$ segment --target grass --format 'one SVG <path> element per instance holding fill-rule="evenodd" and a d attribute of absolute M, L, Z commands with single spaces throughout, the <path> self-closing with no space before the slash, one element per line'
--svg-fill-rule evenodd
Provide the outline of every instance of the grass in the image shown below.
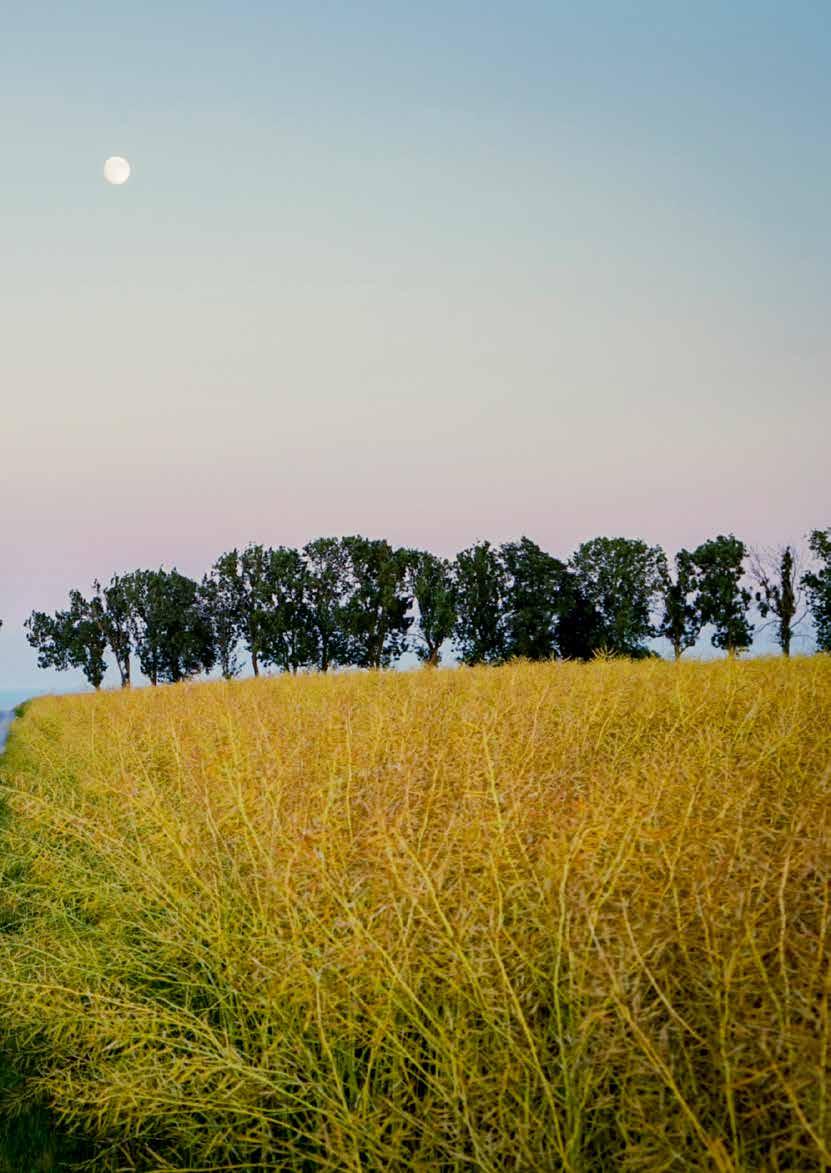
<path fill-rule="evenodd" d="M 81 1140 L 70 1136 L 57 1125 L 53 1114 L 46 1109 L 43 1104 L 25 1099 L 21 1102 L 21 1095 L 25 1093 L 25 1084 L 9 1057 L 0 1056 L 0 1096 L 7 1106 L 0 1119 L 0 1173 L 50 1173 L 54 1170 L 68 1169 L 94 1156 L 94 1148 Z"/>
<path fill-rule="evenodd" d="M 33 1095 L 12 1054 L 0 1050 L 0 1173 L 46 1173 L 70 1167 L 80 1161 L 94 1156 L 95 1148 L 72 1136 L 57 1123 L 54 1115 L 37 1092 Z M 15 922 L 6 920 L 3 914 L 4 900 L 0 892 L 0 934 L 14 930 Z M 7 814 L 4 805 L 0 802 L 0 850 Z M 14 867 L 0 868 L 0 875 L 14 877 Z M 15 710 L 15 716 L 22 716 L 26 706 L 22 705 Z"/>
<path fill-rule="evenodd" d="M 99 1146 L 93 1168 L 159 1170 L 807 1170 L 830 1165 L 831 656 L 785 662 L 516 664 L 504 668 L 250 681 L 35 701 L 17 724 L 1 768 L 9 816 L 0 838 L 0 1031 L 18 1069 L 17 1100 L 42 1102 Z"/>

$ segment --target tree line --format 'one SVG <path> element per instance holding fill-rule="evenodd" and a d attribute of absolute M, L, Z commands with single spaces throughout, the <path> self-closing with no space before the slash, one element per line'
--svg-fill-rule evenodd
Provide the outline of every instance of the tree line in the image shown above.
<path fill-rule="evenodd" d="M 437 665 L 448 640 L 464 664 L 497 664 L 519 656 L 533 661 L 560 658 L 587 660 L 600 652 L 636 658 L 654 655 L 647 642 L 661 635 L 670 642 L 676 659 L 695 644 L 708 625 L 713 645 L 734 655 L 749 647 L 754 634 L 749 612 L 754 601 L 763 620 L 774 625 L 776 644 L 789 656 L 800 613 L 801 596 L 813 618 L 819 651 L 831 651 L 831 528 L 811 532 L 808 544 L 817 566 L 803 573 L 793 546 L 763 555 L 750 551 L 735 535 L 720 535 L 669 559 L 663 549 L 636 539 L 600 537 L 583 543 L 566 562 L 550 554 L 526 537 L 497 546 L 482 540 L 448 560 L 424 550 L 393 547 L 387 540 L 361 537 L 318 538 L 300 549 L 254 545 L 222 554 L 199 582 L 174 569 L 138 570 L 93 583 L 89 596 L 73 588 L 66 608 L 51 614 L 34 611 L 26 622 L 26 634 L 42 668 L 77 669 L 98 689 L 111 659 L 125 687 L 130 685 L 133 659 L 151 684 L 179 681 L 218 668 L 227 679 L 242 671 L 244 653 L 255 676 L 266 668 L 293 673 L 350 666 L 381 669 L 411 649 L 425 665 Z"/>

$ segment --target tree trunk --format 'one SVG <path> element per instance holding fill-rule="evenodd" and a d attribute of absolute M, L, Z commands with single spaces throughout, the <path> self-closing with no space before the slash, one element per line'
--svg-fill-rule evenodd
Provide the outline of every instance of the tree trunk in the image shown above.
<path fill-rule="evenodd" d="M 258 656 L 256 651 L 252 651 L 251 656 L 253 675 L 257 678 L 259 675 L 259 663 Z"/>

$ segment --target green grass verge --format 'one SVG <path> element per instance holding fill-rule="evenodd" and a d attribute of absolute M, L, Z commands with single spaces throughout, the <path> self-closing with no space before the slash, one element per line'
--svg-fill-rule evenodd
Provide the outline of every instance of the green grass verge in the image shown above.
<path fill-rule="evenodd" d="M 0 1173 L 44 1173 L 55 1170 L 68 1170 L 90 1157 L 90 1147 L 83 1142 L 66 1135 L 57 1124 L 47 1109 L 40 1105 L 23 1103 L 20 1108 L 12 1107 L 20 1098 L 25 1085 L 16 1065 L 14 1058 L 0 1054 Z"/>
<path fill-rule="evenodd" d="M 3 1028 L 0 1022 L 0 1173 L 46 1173 L 59 1170 L 69 1170 L 92 1155 L 90 1144 L 67 1135 L 44 1104 L 27 1100 L 21 1057 L 2 1051 Z M 5 805 L 0 801 L 0 854 L 3 849 L 3 834 L 8 815 Z M 21 718 L 31 704 L 27 701 L 16 707 L 14 716 Z M 0 893 L 0 933 L 6 929 L 2 914 L 2 899 Z M 0 752 L 0 770 L 3 756 Z"/>

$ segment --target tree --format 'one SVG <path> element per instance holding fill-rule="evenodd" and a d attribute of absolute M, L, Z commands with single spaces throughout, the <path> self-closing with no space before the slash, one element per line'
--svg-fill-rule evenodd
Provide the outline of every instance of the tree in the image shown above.
<path fill-rule="evenodd" d="M 808 593 L 808 603 L 815 626 L 818 651 L 831 652 L 831 528 L 824 530 L 813 530 L 809 537 L 809 549 L 819 564 L 817 568 L 804 574 L 801 581 Z"/>
<path fill-rule="evenodd" d="M 674 580 L 667 567 L 662 583 L 663 614 L 657 632 L 672 643 L 675 660 L 679 660 L 685 650 L 695 645 L 701 632 L 702 622 L 696 596 L 697 584 L 696 572 L 692 554 L 685 549 L 681 549 L 675 556 L 675 575 Z"/>
<path fill-rule="evenodd" d="M 439 664 L 442 644 L 451 637 L 456 619 L 455 594 L 451 563 L 427 551 L 412 549 L 406 553 L 406 585 L 418 608 L 418 615 L 414 630 L 417 641 L 415 649 L 417 657 L 424 663 L 433 667 Z"/>
<path fill-rule="evenodd" d="M 221 606 L 226 643 L 231 640 L 229 625 L 236 629 L 237 639 L 242 641 L 249 655 L 254 676 L 258 676 L 268 637 L 267 628 L 269 621 L 269 551 L 260 545 L 251 544 L 241 553 L 235 549 L 220 556 L 212 568 L 209 577 L 216 586 L 207 588 L 213 605 Z"/>
<path fill-rule="evenodd" d="M 458 553 L 453 568 L 457 614 L 454 633 L 462 661 L 470 665 L 480 663 L 499 663 L 505 660 L 508 646 L 504 610 L 507 575 L 498 551 L 486 540 Z"/>
<path fill-rule="evenodd" d="M 345 662 L 347 657 L 347 645 L 343 615 L 349 579 L 349 560 L 348 551 L 341 541 L 335 538 L 318 538 L 307 544 L 302 551 L 308 574 L 306 588 L 310 632 L 314 647 L 314 662 L 320 671 L 327 672 L 329 668 Z"/>
<path fill-rule="evenodd" d="M 238 579 L 240 627 L 242 637 L 251 657 L 252 669 L 255 676 L 259 676 L 260 660 L 266 647 L 268 636 L 267 629 L 269 618 L 269 584 L 268 579 L 269 551 L 260 545 L 250 544 L 238 558 Z"/>
<path fill-rule="evenodd" d="M 122 687 L 129 687 L 131 682 L 132 627 L 132 614 L 129 589 L 124 579 L 115 574 L 107 586 L 103 586 L 97 579 L 93 584 L 94 595 L 89 605 L 90 619 L 97 623 L 106 642 L 113 654 L 119 673 Z"/>
<path fill-rule="evenodd" d="M 175 568 L 169 572 L 161 569 L 155 571 L 139 570 L 127 577 L 132 613 L 133 636 L 142 671 L 154 686 L 162 681 L 177 682 L 212 668 L 216 660 L 211 623 L 203 605 L 197 583 L 181 574 Z"/>
<path fill-rule="evenodd" d="M 711 624 L 714 628 L 711 640 L 714 647 L 725 649 L 733 657 L 752 643 L 753 629 L 748 621 L 747 612 L 752 597 L 750 591 L 741 585 L 746 548 L 744 543 L 731 534 L 718 536 L 701 544 L 691 555 L 697 575 L 699 592 L 698 603 L 702 624 Z"/>
<path fill-rule="evenodd" d="M 557 622 L 568 601 L 563 592 L 565 564 L 543 550 L 529 538 L 523 537 L 517 542 L 506 543 L 500 548 L 499 555 L 505 577 L 503 606 L 505 650 L 506 657 L 523 657 L 534 661 L 550 659 L 557 654 Z"/>
<path fill-rule="evenodd" d="M 239 624 L 237 606 L 237 594 L 233 581 L 218 573 L 215 566 L 203 579 L 199 589 L 202 608 L 206 618 L 211 626 L 213 642 L 223 679 L 231 679 L 240 671 L 240 665 L 237 653 L 239 639 Z"/>
<path fill-rule="evenodd" d="M 349 662 L 361 667 L 378 668 L 387 666 L 407 649 L 407 633 L 412 621 L 408 614 L 412 600 L 405 592 L 406 550 L 394 549 L 384 539 L 368 539 L 357 535 L 342 539 L 348 558 L 349 585 L 347 598 L 342 610 Z"/>
<path fill-rule="evenodd" d="M 555 641 L 559 657 L 572 660 L 590 660 L 604 645 L 604 630 L 602 617 L 597 609 L 582 591 L 575 574 L 567 569 L 561 578 L 559 612 L 555 629 Z"/>
<path fill-rule="evenodd" d="M 777 642 L 785 656 L 789 657 L 796 628 L 804 617 L 797 615 L 801 599 L 799 558 L 797 552 L 789 545 L 774 551 L 753 551 L 751 555 L 751 576 L 756 584 L 755 599 L 763 620 L 771 614 L 774 618 Z"/>
<path fill-rule="evenodd" d="M 643 642 L 657 634 L 658 628 L 653 622 L 653 612 L 666 576 L 666 556 L 659 546 L 652 547 L 637 539 L 599 537 L 583 543 L 571 558 L 571 566 L 581 595 L 595 610 L 600 619 L 601 647 L 611 653 L 639 658 L 651 654 Z"/>
<path fill-rule="evenodd" d="M 42 612 L 33 612 L 25 624 L 28 643 L 38 651 L 38 665 L 42 668 L 53 668 L 62 671 L 72 668 L 81 670 L 87 680 L 97 691 L 100 687 L 106 671 L 105 655 L 107 640 L 98 619 L 92 616 L 90 603 L 76 590 L 71 590 L 69 610 L 57 612 L 51 616 Z"/>
<path fill-rule="evenodd" d="M 316 659 L 316 645 L 307 593 L 308 570 L 300 553 L 294 549 L 281 547 L 267 551 L 266 568 L 267 599 L 263 627 L 264 633 L 263 660 L 293 673 Z"/>

